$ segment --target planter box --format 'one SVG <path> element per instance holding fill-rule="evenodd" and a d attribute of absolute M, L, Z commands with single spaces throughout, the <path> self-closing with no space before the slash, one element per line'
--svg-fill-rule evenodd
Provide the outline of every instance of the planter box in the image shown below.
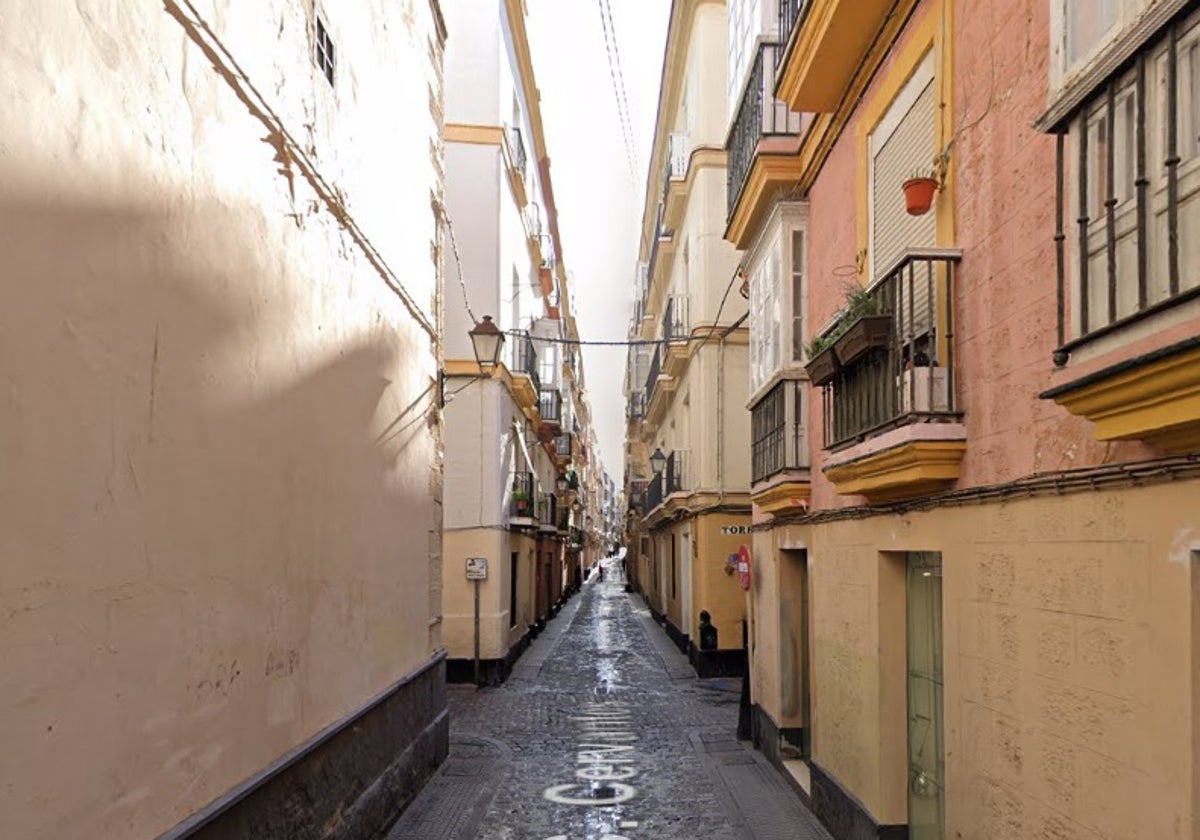
<path fill-rule="evenodd" d="M 840 369 L 839 359 L 833 347 L 829 347 L 809 360 L 805 366 L 813 386 L 822 386 L 831 381 Z"/>
<path fill-rule="evenodd" d="M 892 320 L 891 315 L 874 315 L 861 317 L 852 324 L 847 329 L 836 341 L 834 346 L 838 359 L 842 366 L 848 366 L 872 349 L 886 348 L 890 344 Z"/>

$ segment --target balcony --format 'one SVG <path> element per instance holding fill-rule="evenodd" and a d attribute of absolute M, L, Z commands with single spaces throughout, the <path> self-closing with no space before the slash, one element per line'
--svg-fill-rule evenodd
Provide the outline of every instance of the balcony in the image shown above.
<path fill-rule="evenodd" d="M 557 530 L 558 509 L 557 498 L 553 493 L 539 493 L 537 499 L 537 519 L 539 531 L 546 532 L 553 532 Z"/>
<path fill-rule="evenodd" d="M 669 134 L 663 176 L 662 199 L 664 226 L 672 229 L 678 221 L 686 204 L 688 159 L 687 135 L 678 133 Z"/>
<path fill-rule="evenodd" d="M 804 382 L 792 380 L 777 383 L 751 410 L 751 428 L 752 501 L 762 510 L 773 513 L 805 505 L 811 495 L 808 444 L 803 397 L 806 391 Z"/>
<path fill-rule="evenodd" d="M 896 0 L 782 0 L 780 8 L 780 37 L 785 41 L 777 75 L 776 95 L 797 112 L 829 113 L 835 110 L 868 51 L 896 5 Z M 901 13 L 892 25 L 898 26 L 908 16 Z"/>
<path fill-rule="evenodd" d="M 646 395 L 644 391 L 640 390 L 629 394 L 627 405 L 627 422 L 631 424 L 640 422 L 645 415 Z"/>
<path fill-rule="evenodd" d="M 689 487 L 688 477 L 688 459 L 689 455 L 688 451 L 674 450 L 668 455 L 666 465 L 663 473 L 664 477 L 663 493 L 668 496 L 677 492 L 681 492 Z"/>
<path fill-rule="evenodd" d="M 1160 34 L 1137 46 L 1137 52 L 1105 78 L 1096 78 L 1094 89 L 1057 103 L 1041 124 L 1057 134 L 1057 211 L 1056 215 L 1058 347 L 1054 354 L 1053 386 L 1039 395 L 1090 421 L 1099 441 L 1140 440 L 1168 454 L 1200 454 L 1200 271 L 1197 267 L 1197 230 L 1200 225 L 1200 146 L 1194 130 L 1197 62 L 1194 44 L 1200 28 L 1188 3 Z M 1180 55 L 1178 62 L 1166 58 L 1173 51 Z"/>
<path fill-rule="evenodd" d="M 657 384 L 661 371 L 661 348 L 656 347 L 652 357 L 644 388 L 644 402 L 647 409 L 652 403 Z"/>
<path fill-rule="evenodd" d="M 556 426 L 561 424 L 563 399 L 559 388 L 542 386 L 539 390 L 539 415 L 543 424 Z"/>
<path fill-rule="evenodd" d="M 894 501 L 943 489 L 957 480 L 966 444 L 956 393 L 953 330 L 954 268 L 962 254 L 946 248 L 906 252 L 867 292 L 872 314 L 862 318 L 843 317 L 830 335 L 832 345 L 809 362 L 810 373 L 820 358 L 829 355 L 833 367 L 821 394 L 825 447 L 831 453 L 823 470 L 840 494 L 866 496 L 872 502 Z"/>
<path fill-rule="evenodd" d="M 536 348 L 528 332 L 524 332 L 516 336 L 512 346 L 511 371 L 514 375 L 513 380 L 514 394 L 522 408 L 530 411 L 537 405 L 539 392 L 541 388 Z"/>
<path fill-rule="evenodd" d="M 533 526 L 535 514 L 535 486 L 533 474 L 528 472 L 517 472 L 513 477 L 509 507 L 509 515 L 510 525 L 519 526 Z"/>
<path fill-rule="evenodd" d="M 553 442 L 553 455 L 556 462 L 560 465 L 564 465 L 572 460 L 574 444 L 576 436 L 569 432 L 563 432 L 554 437 Z"/>
<path fill-rule="evenodd" d="M 726 142 L 727 157 L 727 238 L 739 249 L 746 249 L 759 220 L 775 200 L 779 190 L 795 182 L 797 168 L 795 163 L 801 137 L 810 120 L 808 115 L 796 113 L 772 95 L 774 66 L 782 45 L 765 43 L 760 45 L 732 127 Z"/>

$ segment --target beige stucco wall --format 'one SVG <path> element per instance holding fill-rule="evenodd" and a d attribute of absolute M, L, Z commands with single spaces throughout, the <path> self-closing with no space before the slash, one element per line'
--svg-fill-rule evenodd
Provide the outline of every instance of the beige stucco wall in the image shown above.
<path fill-rule="evenodd" d="M 470 557 L 482 557 L 488 560 L 488 578 L 480 583 L 480 655 L 482 659 L 499 659 L 504 657 L 537 617 L 534 612 L 535 583 L 534 558 L 536 539 L 532 536 L 500 529 L 472 529 L 447 532 L 444 539 L 446 566 L 444 585 L 444 640 L 449 657 L 469 659 L 474 656 L 474 582 L 465 578 L 465 560 Z M 515 619 L 510 611 L 511 552 L 519 554 L 517 613 Z"/>
<path fill-rule="evenodd" d="M 729 555 L 737 553 L 739 546 L 750 541 L 749 535 L 721 534 L 721 527 L 750 525 L 749 514 L 711 513 L 698 516 L 693 522 L 696 550 L 693 562 L 695 587 L 694 608 L 686 630 L 699 645 L 699 611 L 703 609 L 710 613 L 712 624 L 718 629 L 718 641 L 720 649 L 739 649 L 742 645 L 742 621 L 746 618 L 747 600 L 735 574 L 726 574 L 726 562 Z"/>
<path fill-rule="evenodd" d="M 754 535 L 762 589 L 756 588 L 755 615 L 771 614 L 776 593 L 770 581 L 774 547 L 807 547 L 809 554 L 813 639 L 814 760 L 834 775 L 883 823 L 906 822 L 903 551 L 940 551 L 943 563 L 947 836 L 981 837 L 1108 836 L 1143 840 L 1193 837 L 1193 746 L 1198 688 L 1193 637 L 1194 579 L 1200 532 L 1195 503 L 1200 486 L 1190 483 L 1032 499 L 809 526 L 784 526 Z M 754 698 L 778 723 L 777 644 L 769 621 L 755 624 Z"/>
<path fill-rule="evenodd" d="M 384 26 L 361 5 L 325 5 L 340 57 L 336 91 L 313 69 L 307 3 L 195 3 L 204 24 L 189 31 L 176 4 L 11 1 L 0 16 L 0 335 L 0 793 L 3 836 L 9 840 L 154 837 L 423 664 L 438 646 L 440 435 L 430 389 L 437 348 L 388 283 L 400 284 L 428 320 L 436 317 L 435 221 L 429 200 L 439 189 L 429 150 L 438 130 L 429 103 L 439 84 L 430 64 L 433 12 L 423 1 Z M 249 83 L 231 69 L 235 56 Z"/>

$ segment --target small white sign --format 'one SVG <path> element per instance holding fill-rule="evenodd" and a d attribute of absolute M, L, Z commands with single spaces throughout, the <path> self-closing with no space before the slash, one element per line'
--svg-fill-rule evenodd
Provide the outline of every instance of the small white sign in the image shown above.
<path fill-rule="evenodd" d="M 737 526 L 723 526 L 720 528 L 722 535 L 743 535 L 751 533 L 751 526 L 739 525 Z"/>
<path fill-rule="evenodd" d="M 487 579 L 487 558 L 475 557 L 466 559 L 466 578 L 469 580 L 483 580 Z"/>

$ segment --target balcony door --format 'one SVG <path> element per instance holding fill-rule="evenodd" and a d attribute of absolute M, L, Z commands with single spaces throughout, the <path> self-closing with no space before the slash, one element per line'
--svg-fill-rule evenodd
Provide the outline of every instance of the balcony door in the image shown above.
<path fill-rule="evenodd" d="M 907 554 L 906 618 L 907 626 L 907 692 L 909 840 L 945 840 L 943 697 L 942 570 L 941 554 L 934 551 Z"/>

